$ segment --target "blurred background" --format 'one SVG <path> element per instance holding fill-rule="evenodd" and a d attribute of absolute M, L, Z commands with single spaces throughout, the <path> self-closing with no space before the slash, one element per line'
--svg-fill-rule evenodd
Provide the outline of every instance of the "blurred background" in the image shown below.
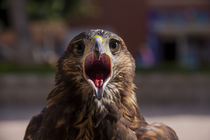
<path fill-rule="evenodd" d="M 210 136 L 209 129 L 210 131 L 210 0 L 135 0 L 131 1 L 125 0 L 47 0 L 0 0 L 0 140 L 19 140 L 23 139 L 25 129 L 33 114 L 39 113 L 42 108 L 46 103 L 46 98 L 53 86 L 56 61 L 65 49 L 72 38 L 79 33 L 85 30 L 93 28 L 100 28 L 112 31 L 120 35 L 125 41 L 130 51 L 134 57 L 137 65 L 135 82 L 138 88 L 136 90 L 138 101 L 142 112 L 148 122 L 163 122 L 175 129 L 180 140 L 209 140 Z"/>

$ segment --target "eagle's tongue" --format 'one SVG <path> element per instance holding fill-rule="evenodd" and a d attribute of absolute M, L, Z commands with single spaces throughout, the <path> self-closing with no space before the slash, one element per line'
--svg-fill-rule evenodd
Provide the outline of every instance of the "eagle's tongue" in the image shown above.
<path fill-rule="evenodd" d="M 103 86 L 103 82 L 104 76 L 103 74 L 96 74 L 96 78 L 94 79 L 94 83 L 97 88 L 99 88 Z"/>

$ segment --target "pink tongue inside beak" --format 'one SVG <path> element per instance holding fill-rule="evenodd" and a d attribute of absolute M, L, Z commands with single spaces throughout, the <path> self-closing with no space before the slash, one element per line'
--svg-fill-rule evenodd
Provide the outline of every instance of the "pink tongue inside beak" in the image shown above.
<path fill-rule="evenodd" d="M 94 83 L 97 88 L 99 88 L 103 86 L 103 80 L 104 82 L 103 78 L 104 80 L 104 75 L 102 74 L 96 74 L 96 78 L 94 79 Z"/>

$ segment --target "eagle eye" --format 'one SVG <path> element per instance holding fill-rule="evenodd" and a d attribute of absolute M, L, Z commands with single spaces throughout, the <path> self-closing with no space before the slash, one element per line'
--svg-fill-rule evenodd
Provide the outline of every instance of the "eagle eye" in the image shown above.
<path fill-rule="evenodd" d="M 112 54 L 115 54 L 120 51 L 121 47 L 121 45 L 120 41 L 115 39 L 111 39 L 109 43 L 110 51 L 111 49 Z"/>
<path fill-rule="evenodd" d="M 83 41 L 79 41 L 77 42 L 73 45 L 74 47 L 74 52 L 79 55 L 82 55 L 84 53 L 85 45 Z"/>

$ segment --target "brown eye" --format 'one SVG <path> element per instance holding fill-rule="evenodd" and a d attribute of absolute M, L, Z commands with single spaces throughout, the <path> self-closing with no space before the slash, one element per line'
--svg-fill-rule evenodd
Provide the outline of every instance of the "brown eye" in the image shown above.
<path fill-rule="evenodd" d="M 78 55 L 82 55 L 84 52 L 85 46 L 83 41 L 80 41 L 76 43 L 75 42 L 74 47 L 75 53 L 80 54 Z"/>
<path fill-rule="evenodd" d="M 113 39 L 111 39 L 109 43 L 109 46 L 112 53 L 115 54 L 120 51 L 121 47 L 121 45 L 120 41 Z"/>

